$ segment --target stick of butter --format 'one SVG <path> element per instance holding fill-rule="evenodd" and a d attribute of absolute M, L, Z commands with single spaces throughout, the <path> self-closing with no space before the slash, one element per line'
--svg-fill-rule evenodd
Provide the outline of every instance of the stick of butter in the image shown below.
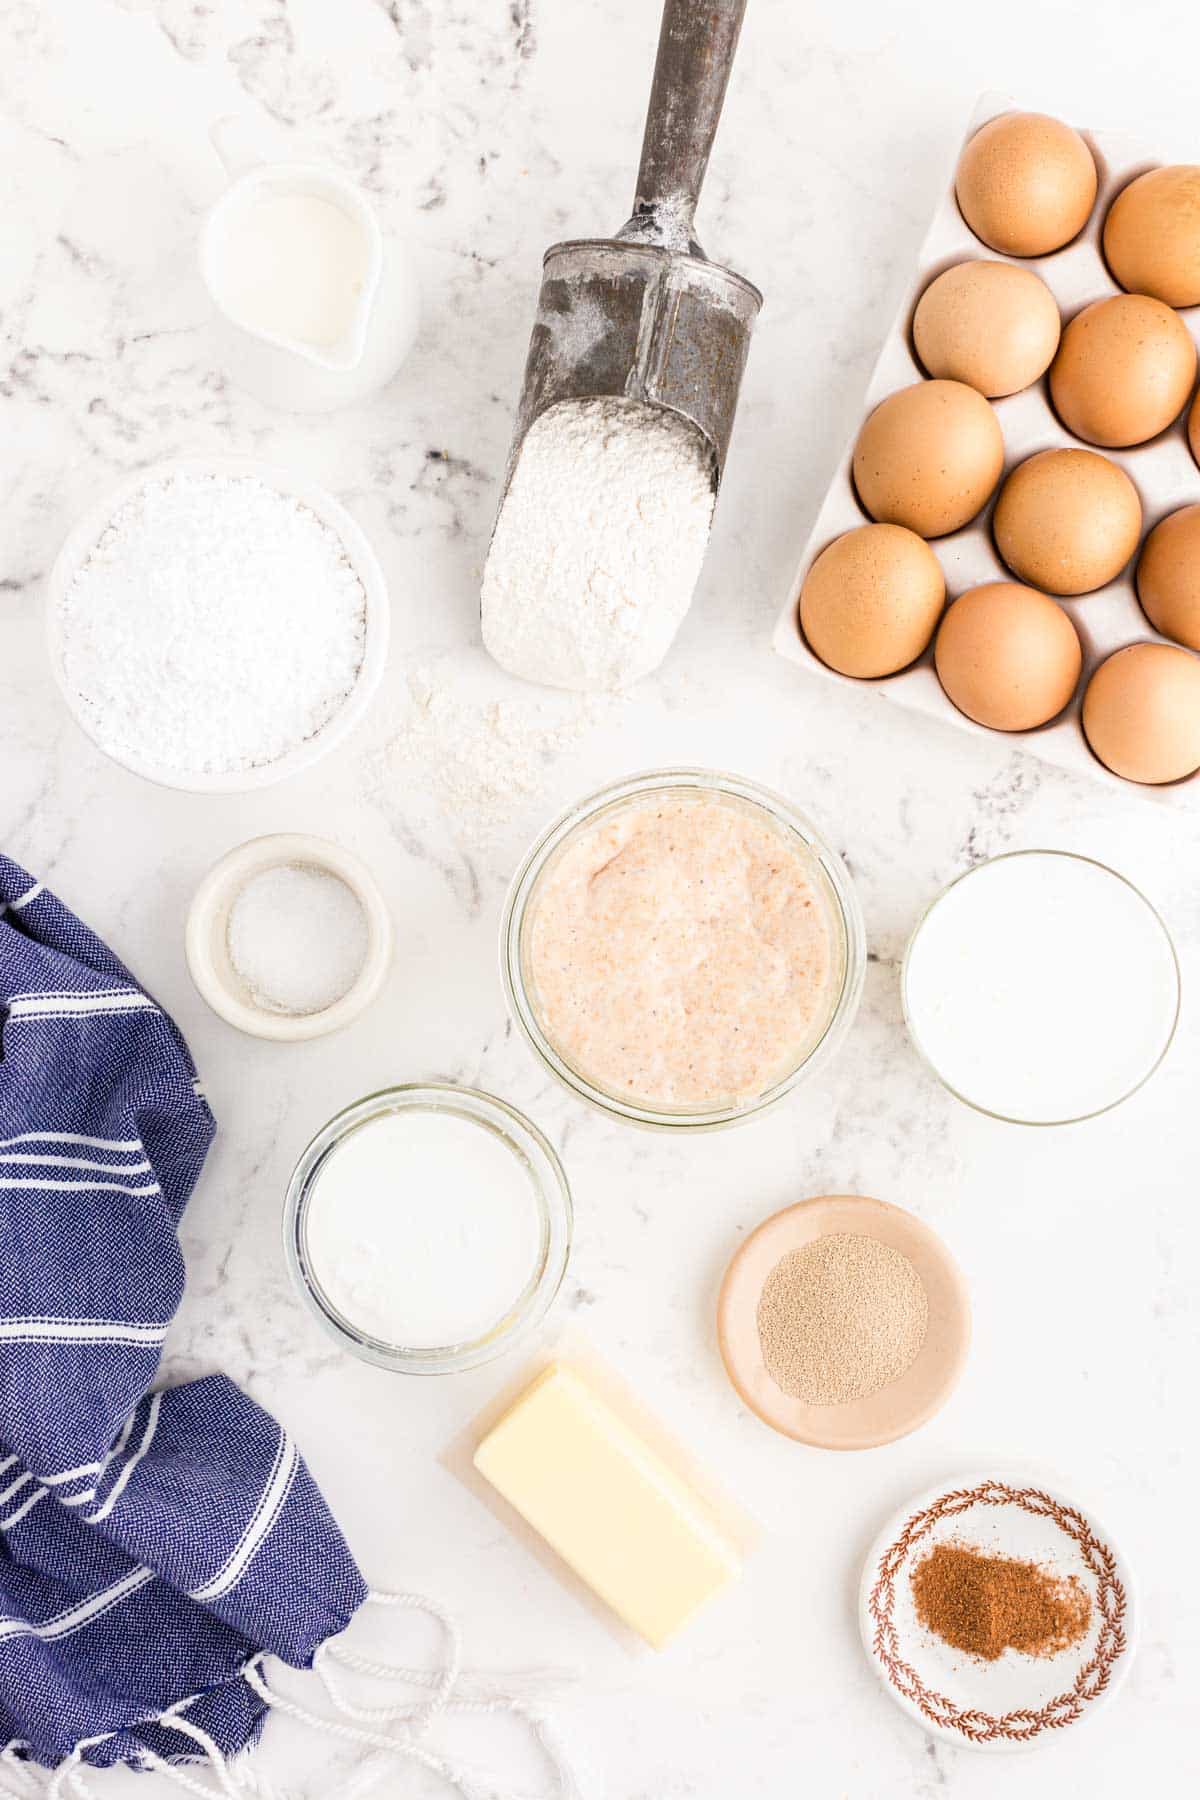
<path fill-rule="evenodd" d="M 577 1573 L 630 1627 L 659 1649 L 709 1597 L 741 1573 L 740 1551 L 701 1499 L 574 1369 L 557 1363 L 545 1369 L 480 1442 L 474 1456 L 475 1467 Z"/>

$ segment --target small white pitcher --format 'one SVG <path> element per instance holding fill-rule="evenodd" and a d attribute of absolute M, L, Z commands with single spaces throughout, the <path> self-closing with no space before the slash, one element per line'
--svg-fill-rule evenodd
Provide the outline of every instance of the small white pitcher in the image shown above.
<path fill-rule="evenodd" d="M 231 177 L 231 184 L 206 216 L 200 239 L 200 272 L 215 307 L 228 374 L 238 385 L 271 406 L 296 412 L 323 413 L 364 398 L 386 384 L 400 367 L 416 336 L 419 316 L 418 288 L 411 260 L 400 241 L 384 237 L 376 213 L 361 190 L 335 169 L 319 165 L 268 160 L 245 140 L 243 124 L 237 119 L 221 119 L 210 128 L 213 144 Z M 250 326 L 230 313 L 223 301 L 222 258 L 229 254 L 228 226 L 233 208 L 244 206 L 260 191 L 314 196 L 338 207 L 361 231 L 365 253 L 364 274 L 354 310 L 338 343 L 322 347 Z"/>

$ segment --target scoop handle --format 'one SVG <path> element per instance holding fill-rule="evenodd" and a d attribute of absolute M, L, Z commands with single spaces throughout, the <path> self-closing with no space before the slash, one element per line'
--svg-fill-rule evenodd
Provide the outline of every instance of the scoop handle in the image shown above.
<path fill-rule="evenodd" d="M 692 222 L 722 108 L 747 0 L 666 0 L 642 147 L 633 216 L 623 236 L 633 236 L 699 252 L 692 239 Z"/>

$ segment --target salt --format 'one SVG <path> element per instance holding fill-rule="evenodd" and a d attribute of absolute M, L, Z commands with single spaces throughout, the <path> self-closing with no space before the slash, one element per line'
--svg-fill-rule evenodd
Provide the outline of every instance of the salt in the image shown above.
<path fill-rule="evenodd" d="M 367 923 L 363 908 L 352 890 L 338 876 L 309 865 L 286 865 L 266 870 L 250 879 L 233 900 L 227 924 L 227 946 L 231 964 L 259 1007 L 273 1013 L 300 1015 L 324 1011 L 350 990 L 364 965 L 368 946 Z"/>
<path fill-rule="evenodd" d="M 366 606 L 364 589 L 337 535 L 309 507 L 252 476 L 180 472 L 150 482 L 119 508 L 62 596 L 59 621 L 64 678 L 96 741 L 117 759 L 184 777 L 242 772 L 270 764 L 316 735 L 339 709 L 358 678 L 366 645 Z"/>

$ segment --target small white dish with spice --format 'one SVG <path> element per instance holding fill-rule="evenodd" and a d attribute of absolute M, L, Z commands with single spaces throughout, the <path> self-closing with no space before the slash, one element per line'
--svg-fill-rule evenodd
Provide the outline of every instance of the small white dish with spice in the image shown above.
<path fill-rule="evenodd" d="M 189 969 L 199 993 L 222 1019 L 250 1035 L 281 1042 L 311 1039 L 346 1027 L 376 998 L 390 967 L 392 940 L 390 916 L 374 878 L 359 858 L 335 843 L 306 834 L 276 834 L 245 842 L 218 862 L 202 882 L 189 911 L 185 941 Z"/>
<path fill-rule="evenodd" d="M 860 1627 L 867 1656 L 891 1698 L 931 1734 L 980 1751 L 1003 1752 L 1035 1747 L 1091 1717 L 1115 1695 L 1129 1672 L 1138 1642 L 1138 1607 L 1132 1572 L 1097 1518 L 1056 1487 L 1022 1473 L 975 1472 L 919 1494 L 891 1517 L 866 1557 L 860 1592 Z"/>

